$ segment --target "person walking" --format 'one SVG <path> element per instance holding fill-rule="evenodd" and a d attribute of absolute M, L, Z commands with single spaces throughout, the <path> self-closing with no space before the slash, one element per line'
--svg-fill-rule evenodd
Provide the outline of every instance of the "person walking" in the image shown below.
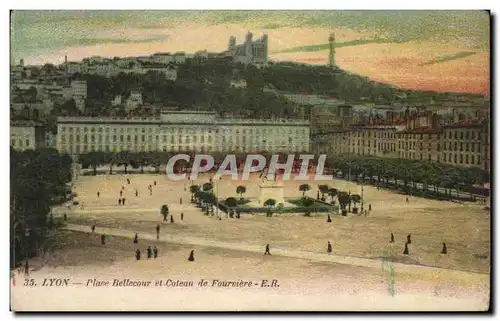
<path fill-rule="evenodd" d="M 100 192 L 97 192 L 97 196 L 99 199 L 100 195 Z"/>
<path fill-rule="evenodd" d="M 158 238 L 159 240 L 160 227 L 159 223 L 156 227 L 157 240 Z"/>
<path fill-rule="evenodd" d="M 182 211 L 181 213 L 181 221 L 183 221 L 183 220 L 184 215 Z"/>
<path fill-rule="evenodd" d="M 101 244 L 104 245 L 105 245 L 106 241 L 106 235 L 104 234 L 102 235 L 101 236 Z"/>
<path fill-rule="evenodd" d="M 394 235 L 395 234 L 391 233 L 391 238 L 390 243 L 394 243 Z"/>
<path fill-rule="evenodd" d="M 194 257 L 194 250 L 191 250 L 188 260 L 188 261 L 192 261 L 191 262 L 195 260 Z"/>
<path fill-rule="evenodd" d="M 152 250 L 151 246 L 148 246 L 147 251 L 147 259 L 150 259 L 152 256 Z"/>
<path fill-rule="evenodd" d="M 270 246 L 268 243 L 266 246 L 264 255 L 271 255 L 270 250 Z"/>
<path fill-rule="evenodd" d="M 331 253 L 332 251 L 332 246 L 329 240 L 328 242 L 327 249 L 327 253 Z"/>
<path fill-rule="evenodd" d="M 96 226 L 94 225 L 92 225 L 91 228 L 91 232 L 94 233 L 95 231 Z"/>
<path fill-rule="evenodd" d="M 134 237 L 133 243 L 136 244 L 138 244 L 138 234 L 136 233 Z"/>
<path fill-rule="evenodd" d="M 404 254 L 405 255 L 409 255 L 408 244 L 409 243 L 405 243 L 405 247 L 403 255 Z"/>
<path fill-rule="evenodd" d="M 409 244 L 413 243 L 411 241 L 411 234 L 408 234 L 407 237 L 407 243 Z"/>
<path fill-rule="evenodd" d="M 443 245 L 442 249 L 441 254 L 447 254 L 447 248 L 446 243 L 443 242 L 442 245 Z"/>
<path fill-rule="evenodd" d="M 141 256 L 140 250 L 138 249 L 137 248 L 136 253 L 135 257 L 136 255 L 136 260 L 140 260 Z"/>
<path fill-rule="evenodd" d="M 155 260 L 158 256 L 158 250 L 156 246 L 154 246 L 153 250 Z"/>

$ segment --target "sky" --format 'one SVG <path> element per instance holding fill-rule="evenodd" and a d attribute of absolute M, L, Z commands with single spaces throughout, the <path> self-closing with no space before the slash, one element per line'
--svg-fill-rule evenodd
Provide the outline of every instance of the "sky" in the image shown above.
<path fill-rule="evenodd" d="M 12 11 L 11 16 L 11 58 L 16 61 L 23 58 L 27 64 L 62 63 L 66 54 L 71 62 L 93 55 L 116 57 L 147 55 L 157 52 L 194 52 L 205 49 L 215 52 L 226 50 L 230 36 L 235 36 L 238 44 L 243 41 L 246 33 L 250 31 L 257 37 L 265 33 L 269 35 L 269 56 L 272 61 L 292 61 L 313 64 L 326 64 L 328 60 L 328 35 L 334 31 L 337 40 L 336 64 L 341 68 L 373 79 L 410 89 L 477 93 L 489 95 L 490 80 L 489 33 L 489 13 L 484 11 Z"/>

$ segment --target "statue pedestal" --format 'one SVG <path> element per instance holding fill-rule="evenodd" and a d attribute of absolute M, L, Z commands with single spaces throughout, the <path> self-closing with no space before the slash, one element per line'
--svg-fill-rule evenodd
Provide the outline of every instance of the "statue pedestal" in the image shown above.
<path fill-rule="evenodd" d="M 263 206 L 266 200 L 271 199 L 272 199 L 276 200 L 276 206 L 280 203 L 285 203 L 285 201 L 283 195 L 283 184 L 282 182 L 272 181 L 267 181 L 260 184 L 259 185 L 260 192 L 259 195 L 259 205 Z"/>

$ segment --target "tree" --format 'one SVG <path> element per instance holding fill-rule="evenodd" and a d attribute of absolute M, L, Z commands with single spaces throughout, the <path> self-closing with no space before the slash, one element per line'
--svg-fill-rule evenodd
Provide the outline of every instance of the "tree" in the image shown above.
<path fill-rule="evenodd" d="M 52 205 L 58 204 L 69 199 L 71 191 L 68 186 L 71 179 L 71 169 L 72 159 L 66 154 L 60 154 L 54 149 L 45 148 L 20 152 L 11 149 L 10 170 L 10 184 L 11 190 L 10 197 L 11 205 L 10 210 L 11 246 L 11 267 L 13 268 L 26 259 L 37 255 L 37 250 L 47 242 L 45 242 L 50 236 L 50 220 L 47 220 L 48 214 Z"/>
<path fill-rule="evenodd" d="M 196 194 L 200 191 L 200 186 L 198 185 L 191 185 L 189 188 L 191 195 L 191 202 L 194 202 L 194 198 Z"/>
<path fill-rule="evenodd" d="M 125 174 L 128 174 L 127 169 L 130 164 L 130 159 L 131 157 L 129 152 L 127 151 L 120 151 L 116 156 L 114 163 L 119 166 L 123 165 L 124 167 Z"/>
<path fill-rule="evenodd" d="M 357 212 L 357 209 L 356 204 L 361 202 L 361 196 L 357 194 L 352 194 L 350 197 L 350 199 L 352 202 L 354 206 L 354 211 Z"/>
<path fill-rule="evenodd" d="M 339 192 L 337 197 L 341 208 L 341 210 L 345 211 L 347 206 L 348 205 L 350 201 L 350 197 L 348 193 L 346 192 L 340 191 L 342 192 Z"/>
<path fill-rule="evenodd" d="M 299 187 L 299 191 L 300 191 L 304 194 L 301 196 L 305 197 L 305 193 L 310 190 L 310 185 L 308 184 L 301 184 Z"/>
<path fill-rule="evenodd" d="M 267 217 L 268 216 L 272 216 L 272 213 L 271 208 L 276 205 L 276 200 L 274 199 L 267 199 L 264 203 L 263 205 L 268 207 Z"/>
<path fill-rule="evenodd" d="M 330 188 L 328 191 L 328 194 L 331 198 L 332 205 L 334 201 L 334 196 L 335 198 L 338 194 L 338 190 L 334 188 Z"/>
<path fill-rule="evenodd" d="M 203 186 L 203 191 L 205 192 L 209 192 L 209 191 L 211 192 L 213 188 L 213 185 L 210 183 L 204 183 Z"/>
<path fill-rule="evenodd" d="M 236 192 L 238 194 L 240 194 L 240 199 L 243 200 L 243 194 L 246 193 L 246 187 L 241 185 L 237 187 Z"/>
<path fill-rule="evenodd" d="M 325 198 L 325 194 L 327 194 L 329 189 L 329 186 L 325 184 L 326 185 L 319 185 L 318 188 L 322 195 L 322 200 L 326 199 Z"/>

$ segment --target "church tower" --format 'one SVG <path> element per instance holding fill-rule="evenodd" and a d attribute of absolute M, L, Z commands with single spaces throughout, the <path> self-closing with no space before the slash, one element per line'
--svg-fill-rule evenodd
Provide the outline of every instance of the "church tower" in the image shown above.
<path fill-rule="evenodd" d="M 329 39 L 329 66 L 331 67 L 335 67 L 335 33 L 331 33 Z"/>

